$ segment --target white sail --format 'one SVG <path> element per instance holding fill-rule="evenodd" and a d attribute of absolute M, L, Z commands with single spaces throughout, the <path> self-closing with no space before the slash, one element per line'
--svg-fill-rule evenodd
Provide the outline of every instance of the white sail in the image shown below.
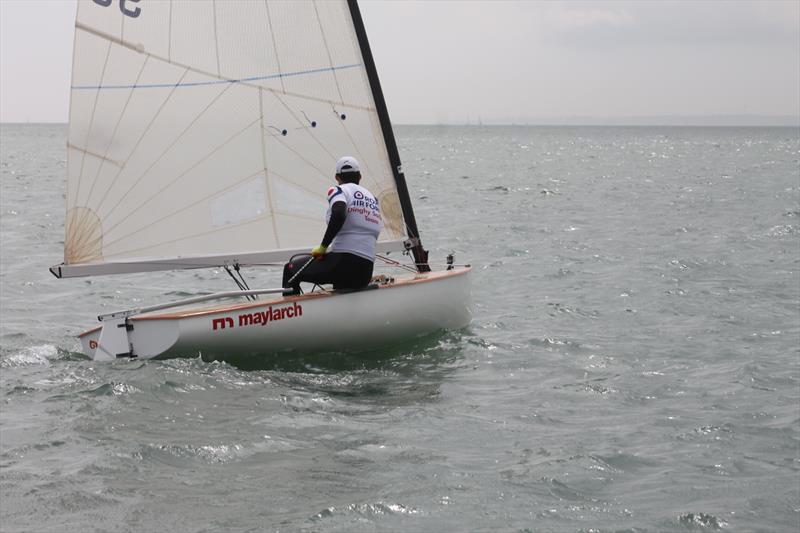
<path fill-rule="evenodd" d="M 318 244 L 324 231 L 325 192 L 332 185 L 335 160 L 344 155 L 353 155 L 362 163 L 362 183 L 380 199 L 385 228 L 379 240 L 383 249 L 401 249 L 406 231 L 391 165 L 350 12 L 344 0 L 274 2 L 263 0 L 80 0 L 77 12 L 70 113 L 64 271 L 61 276 L 114 272 L 114 265 L 126 264 L 126 271 L 151 270 L 170 265 L 212 265 L 248 255 L 279 260 Z"/>

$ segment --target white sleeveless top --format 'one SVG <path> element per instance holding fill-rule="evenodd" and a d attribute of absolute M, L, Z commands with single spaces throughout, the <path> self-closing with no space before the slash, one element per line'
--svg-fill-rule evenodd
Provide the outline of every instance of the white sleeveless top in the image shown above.
<path fill-rule="evenodd" d="M 328 208 L 326 214 L 326 224 L 330 220 L 332 204 L 339 202 L 346 202 L 346 217 L 343 225 L 329 247 L 329 252 L 348 252 L 372 261 L 375 259 L 375 248 L 376 242 L 383 226 L 378 200 L 365 188 L 353 183 L 345 183 L 339 186 L 330 188 L 328 192 Z"/>

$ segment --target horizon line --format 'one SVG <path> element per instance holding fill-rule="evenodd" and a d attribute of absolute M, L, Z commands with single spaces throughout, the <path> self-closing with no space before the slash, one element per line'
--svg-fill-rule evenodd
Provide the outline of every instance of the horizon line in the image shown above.
<path fill-rule="evenodd" d="M 575 121 L 564 120 L 560 121 L 493 121 L 478 123 L 451 121 L 443 122 L 393 122 L 393 126 L 467 127 L 618 127 L 767 127 L 800 128 L 800 118 L 794 121 L 786 121 L 776 120 L 772 122 L 768 121 L 739 122 L 733 121 L 709 121 L 691 120 L 683 121 L 679 120 L 661 121 L 633 120 L 629 122 L 622 119 Z M 0 121 L 0 125 L 70 125 L 65 121 Z"/>

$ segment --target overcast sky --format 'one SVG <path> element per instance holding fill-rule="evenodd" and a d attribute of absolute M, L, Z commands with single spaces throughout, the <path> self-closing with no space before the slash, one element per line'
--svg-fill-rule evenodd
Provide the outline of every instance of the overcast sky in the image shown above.
<path fill-rule="evenodd" d="M 630 1 L 361 1 L 361 8 L 393 123 L 490 123 L 635 122 L 648 117 L 742 115 L 780 116 L 792 123 L 800 122 L 800 0 Z M 75 5 L 75 0 L 0 0 L 0 122 L 65 122 L 67 118 Z"/>

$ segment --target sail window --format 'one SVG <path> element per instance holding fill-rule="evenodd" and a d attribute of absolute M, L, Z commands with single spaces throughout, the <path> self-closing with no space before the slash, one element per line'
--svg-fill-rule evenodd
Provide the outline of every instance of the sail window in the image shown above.
<path fill-rule="evenodd" d="M 259 176 L 242 184 L 235 188 L 219 196 L 210 202 L 212 226 L 216 228 L 235 224 L 262 216 L 267 212 L 267 195 L 264 176 Z"/>

